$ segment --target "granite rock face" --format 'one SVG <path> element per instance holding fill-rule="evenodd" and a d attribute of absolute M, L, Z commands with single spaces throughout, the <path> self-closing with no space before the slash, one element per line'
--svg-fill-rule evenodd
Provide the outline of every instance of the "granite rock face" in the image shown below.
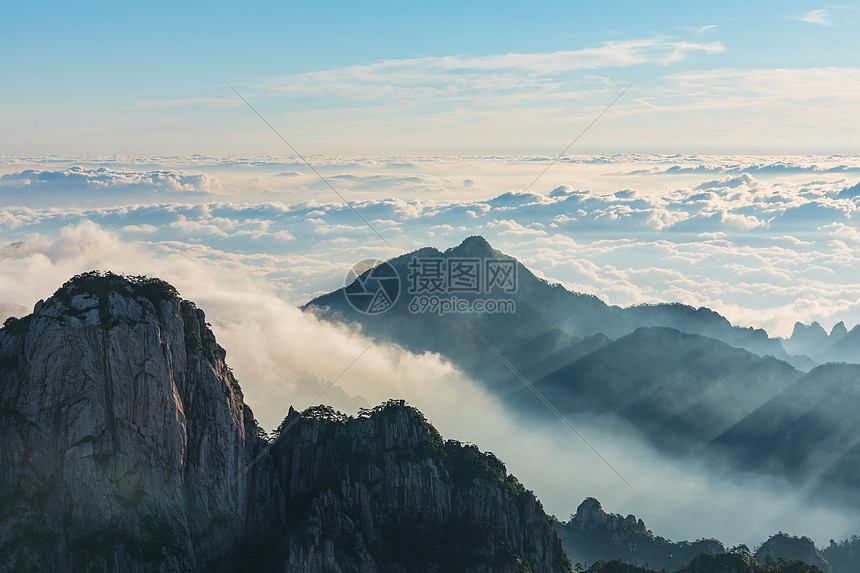
<path fill-rule="evenodd" d="M 535 571 L 570 571 L 570 565 L 559 538 L 540 503 L 505 468 L 495 456 L 451 440 L 445 442 L 417 410 L 393 400 L 351 419 L 320 406 L 300 414 L 292 410 L 282 424 L 281 434 L 272 451 L 280 486 L 286 498 L 288 519 L 281 525 L 290 528 L 289 516 L 297 516 L 291 540 L 286 571 Z"/>
<path fill-rule="evenodd" d="M 212 571 L 518 571 L 551 572 L 571 570 L 560 540 L 538 501 L 492 455 L 442 438 L 417 410 L 393 401 L 351 419 L 320 406 L 301 413 L 291 410 L 276 441 L 268 441 L 258 427 L 200 309 L 181 299 L 170 285 L 156 279 L 87 273 L 73 278 L 25 318 L 6 320 L 0 338 L 0 571 L 112 571 L 121 572 Z"/>
<path fill-rule="evenodd" d="M 141 278 L 137 283 L 112 275 L 105 277 L 89 274 L 65 284 L 49 301 L 37 305 L 32 315 L 11 323 L 0 333 L 0 401 L 2 405 L 0 467 L 4 498 L 0 528 L 6 570 L 115 570 L 119 571 L 192 570 L 239 536 L 249 507 L 250 476 L 243 476 L 234 487 L 226 487 L 261 445 L 249 410 L 243 406 L 241 392 L 224 361 L 225 352 L 217 346 L 202 311 L 177 297 L 168 284 Z"/>

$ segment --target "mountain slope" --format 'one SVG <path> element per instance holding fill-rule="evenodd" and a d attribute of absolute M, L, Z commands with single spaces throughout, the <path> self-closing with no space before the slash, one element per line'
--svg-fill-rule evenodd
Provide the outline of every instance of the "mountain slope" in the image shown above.
<path fill-rule="evenodd" d="M 405 286 L 415 277 L 413 260 L 436 259 L 449 266 L 461 260 L 507 260 L 517 271 L 516 288 L 508 292 L 495 289 L 462 296 L 468 300 L 497 298 L 515 303 L 512 313 L 469 312 L 441 314 L 414 311 L 416 293 L 401 292 L 399 300 L 385 313 L 370 315 L 353 310 L 344 294 L 362 281 L 309 302 L 304 309 L 330 320 L 358 324 L 372 337 L 384 331 L 387 338 L 417 352 L 432 351 L 442 354 L 485 385 L 517 414 L 555 422 L 553 412 L 522 382 L 521 375 L 562 413 L 618 416 L 638 429 L 661 453 L 677 457 L 696 454 L 698 461 L 751 469 L 786 479 L 798 472 L 787 456 L 772 463 L 746 462 L 742 460 L 770 459 L 757 451 L 777 443 L 781 434 L 767 432 L 769 419 L 763 421 L 761 434 L 755 421 L 744 421 L 798 380 L 812 363 L 807 357 L 788 357 L 779 340 L 768 337 L 765 331 L 733 327 L 725 318 L 707 309 L 676 305 L 646 305 L 624 309 L 607 305 L 595 297 L 573 293 L 535 277 L 521 263 L 493 249 L 482 237 L 470 237 L 457 247 L 444 252 L 428 248 L 389 261 Z M 824 438 L 817 429 L 829 427 L 824 422 L 820 427 L 793 426 L 794 442 L 808 444 L 794 451 L 801 465 L 818 467 L 815 478 L 826 488 L 836 485 L 850 493 L 850 502 L 860 508 L 860 488 L 847 477 L 860 468 L 860 443 L 840 441 L 844 456 L 826 458 L 826 466 L 819 463 L 820 453 L 811 445 Z M 850 394 L 840 409 L 845 412 L 860 408 L 860 397 Z M 719 438 L 735 427 L 748 429 L 742 439 Z M 805 379 L 810 383 L 828 371 L 814 368 Z M 813 477 L 807 470 L 805 481 Z"/>
<path fill-rule="evenodd" d="M 767 471 L 787 476 L 800 483 L 814 485 L 814 491 L 838 496 L 841 501 L 857 505 L 860 501 L 860 492 L 857 487 L 856 476 L 860 468 L 860 421 L 856 414 L 860 398 L 860 365 L 829 364 L 818 367 L 794 382 L 716 439 L 712 447 L 719 451 L 731 451 L 740 467 L 755 471 Z"/>
<path fill-rule="evenodd" d="M 587 498 L 579 506 L 569 521 L 555 525 L 564 541 L 565 549 L 572 561 L 587 566 L 601 560 L 606 561 L 615 558 L 623 558 L 630 563 L 647 566 L 659 570 L 674 571 L 686 565 L 701 553 L 721 554 L 725 552 L 723 544 L 717 540 L 711 539 L 694 541 L 672 542 L 650 532 L 641 519 L 637 521 L 633 515 L 605 514 L 599 501 L 593 498 Z"/>
<path fill-rule="evenodd" d="M 228 570 L 254 559 L 252 570 L 329 571 L 337 567 L 345 571 L 570 571 L 560 540 L 538 501 L 505 468 L 496 457 L 453 441 L 444 441 L 420 413 L 398 400 L 393 400 L 351 419 L 326 407 L 314 407 L 300 414 L 291 409 L 278 431 L 281 437 L 273 449 L 280 489 L 285 493 L 285 518 L 263 537 L 256 537 L 246 544 Z M 267 550 L 273 540 L 281 542 L 281 552 Z"/>
<path fill-rule="evenodd" d="M 796 322 L 791 337 L 783 341 L 784 347 L 793 353 L 807 355 L 819 363 L 834 362 L 860 363 L 860 325 L 856 325 L 849 331 L 843 322 L 836 323 L 829 334 L 817 322 L 807 325 Z"/>
<path fill-rule="evenodd" d="M 615 414 L 634 424 L 657 445 L 672 453 L 683 454 L 703 446 L 735 424 L 800 377 L 801 373 L 785 363 L 769 357 L 764 358 L 715 340 L 666 328 L 642 328 L 613 342 L 534 383 L 535 387 L 563 413 L 594 412 Z M 520 398 L 525 401 L 531 391 L 522 389 Z"/>
<path fill-rule="evenodd" d="M 446 571 L 455 560 L 458 570 L 507 573 L 524 570 L 553 573 L 571 570 L 559 539 L 539 502 L 491 455 L 451 441 L 445 442 L 417 411 L 397 401 L 351 419 L 319 406 L 300 414 L 291 410 L 274 444 L 263 438 L 201 310 L 179 298 L 174 288 L 160 280 L 92 272 L 74 277 L 26 317 L 7 320 L 0 333 L 0 530 L 1 571 L 217 572 Z"/>
<path fill-rule="evenodd" d="M 715 312 L 677 304 L 644 305 L 625 309 L 608 305 L 595 296 L 572 292 L 538 278 L 516 259 L 492 248 L 486 240 L 478 236 L 467 238 L 457 247 L 441 252 L 433 248 L 424 248 L 388 261 L 401 281 L 400 297 L 387 312 L 373 315 L 356 311 L 347 300 L 346 293 L 356 289 L 362 277 L 346 287 L 316 298 L 302 308 L 329 320 L 360 324 L 372 337 L 387 327 L 386 337 L 411 350 L 439 352 L 491 385 L 497 384 L 500 377 L 508 378 L 510 373 L 498 368 L 498 359 L 472 331 L 473 327 L 506 356 L 516 368 L 533 371 L 536 378 L 573 361 L 570 357 L 584 355 L 579 346 L 582 340 L 596 335 L 613 339 L 630 333 L 642 326 L 662 326 L 714 338 L 761 355 L 770 355 L 795 362 L 802 367 L 811 367 L 808 360 L 788 357 L 779 340 L 770 338 L 763 330 L 735 327 Z M 461 260 L 506 260 L 516 267 L 516 287 L 511 293 L 497 288 L 479 294 L 456 292 L 457 298 L 469 301 L 479 299 L 511 300 L 517 310 L 513 313 L 450 313 L 443 315 L 409 310 L 421 292 L 412 292 L 412 279 L 419 271 L 410 268 L 410 262 L 433 259 L 447 262 Z M 547 366 L 519 350 L 522 345 L 556 330 L 568 337 L 566 349 L 562 348 L 552 356 Z M 436 293 L 439 298 L 446 298 L 450 293 Z"/>

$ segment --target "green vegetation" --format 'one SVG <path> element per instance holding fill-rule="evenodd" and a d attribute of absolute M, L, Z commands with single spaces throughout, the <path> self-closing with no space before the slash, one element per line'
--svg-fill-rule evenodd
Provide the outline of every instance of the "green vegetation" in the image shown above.
<path fill-rule="evenodd" d="M 820 569 L 800 561 L 779 559 L 775 561 L 771 557 L 760 563 L 749 555 L 749 550 L 739 545 L 726 554 L 716 555 L 704 553 L 695 558 L 690 564 L 677 570 L 676 573 L 821 573 Z M 607 561 L 598 561 L 586 569 L 587 573 L 657 573 L 655 569 L 651 569 L 646 566 L 630 563 L 622 558 L 618 558 Z"/>
<path fill-rule="evenodd" d="M 133 286 L 135 296 L 141 296 L 149 300 L 156 308 L 161 301 L 178 300 L 180 297 L 178 291 L 171 285 L 161 279 L 143 276 L 128 276 L 127 279 Z"/>
<path fill-rule="evenodd" d="M 530 493 L 513 475 L 507 474 L 504 464 L 492 452 L 482 452 L 473 444 L 463 444 L 455 440 L 447 440 L 444 445 L 446 464 L 451 472 L 452 479 L 457 485 L 468 486 L 477 478 L 487 480 L 501 488 L 510 500 L 519 501 Z"/>
<path fill-rule="evenodd" d="M 399 460 L 408 459 L 414 461 L 429 457 L 443 462 L 455 484 L 468 487 L 476 479 L 484 479 L 499 487 L 510 501 L 518 502 L 531 493 L 512 475 L 507 474 L 505 466 L 492 452 L 481 452 L 477 446 L 453 440 L 445 441 L 435 427 L 429 423 L 420 411 L 407 405 L 404 400 L 391 399 L 373 408 L 363 408 L 359 410 L 357 419 L 361 420 L 376 417 L 384 418 L 395 415 L 406 407 L 418 421 L 427 427 L 429 439 L 420 441 L 415 451 L 396 451 Z M 327 405 L 316 405 L 308 408 L 301 412 L 302 419 L 315 420 L 325 423 L 344 424 L 355 418 L 342 413 Z M 351 443 L 342 437 L 334 437 L 334 425 L 330 430 L 335 443 L 335 450 L 346 462 L 370 462 L 369 457 L 354 452 Z M 277 439 L 288 427 L 289 416 L 286 416 L 272 434 L 272 439 Z"/>
<path fill-rule="evenodd" d="M 8 334 L 14 336 L 23 336 L 29 331 L 30 323 L 33 315 L 29 315 L 19 318 L 13 317 L 9 317 L 3 322 L 2 330 Z"/>
<path fill-rule="evenodd" d="M 300 414 L 304 418 L 318 420 L 323 422 L 344 423 L 351 418 L 327 405 L 316 405 L 306 409 Z"/>
<path fill-rule="evenodd" d="M 195 332 L 189 332 L 185 337 L 185 346 L 187 354 L 195 354 L 201 352 L 202 348 L 201 341 L 199 335 Z"/>
<path fill-rule="evenodd" d="M 55 292 L 53 297 L 69 309 L 72 314 L 81 314 L 71 309 L 71 301 L 74 296 L 81 295 L 91 295 L 97 297 L 100 320 L 103 326 L 108 327 L 115 325 L 111 320 L 109 305 L 110 294 L 115 293 L 125 296 L 146 299 L 157 309 L 162 301 L 169 300 L 179 300 L 179 295 L 176 289 L 168 283 L 160 279 L 137 275 L 128 276 L 118 275 L 109 271 L 103 273 L 95 270 L 74 276 Z"/>

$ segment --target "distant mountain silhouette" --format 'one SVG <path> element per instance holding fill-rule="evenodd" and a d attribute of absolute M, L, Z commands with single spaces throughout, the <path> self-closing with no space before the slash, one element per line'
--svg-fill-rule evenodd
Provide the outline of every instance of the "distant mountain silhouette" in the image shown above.
<path fill-rule="evenodd" d="M 854 413 L 860 410 L 860 396 L 851 385 L 860 367 L 817 367 L 809 357 L 788 354 L 779 339 L 769 337 L 764 330 L 737 327 L 712 310 L 677 304 L 642 305 L 626 308 L 608 305 L 595 296 L 573 292 L 538 278 L 514 258 L 495 250 L 483 237 L 470 237 L 457 247 L 443 252 L 428 247 L 388 261 L 403 283 L 398 300 L 387 312 L 373 315 L 359 312 L 349 304 L 343 288 L 314 299 L 302 308 L 325 319 L 359 325 L 371 337 L 385 330 L 385 338 L 416 352 L 432 351 L 444 355 L 505 401 L 514 413 L 551 420 L 554 415 L 519 378 L 524 377 L 563 414 L 587 413 L 616 415 L 633 425 L 660 451 L 673 456 L 699 455 L 700 459 L 723 466 L 764 473 L 837 492 L 860 510 L 860 486 L 852 477 L 860 472 L 860 426 Z M 421 295 L 410 291 L 410 262 L 430 258 L 450 265 L 460 260 L 505 260 L 516 269 L 516 290 L 457 294 L 468 301 L 491 297 L 515 303 L 514 313 L 426 313 L 409 311 Z M 832 334 L 799 328 L 790 349 L 815 349 L 816 342 L 838 338 L 829 348 L 842 343 L 854 349 L 853 332 L 837 327 Z M 824 396 L 835 391 L 838 398 Z"/>
<path fill-rule="evenodd" d="M 640 328 L 537 381 L 533 385 L 564 414 L 592 411 L 619 415 L 635 425 L 657 445 L 676 453 L 687 453 L 702 446 L 739 422 L 802 375 L 789 365 L 770 357 L 764 358 L 706 337 L 682 333 L 672 328 Z M 524 401 L 531 391 L 524 389 L 520 391 Z"/>
<path fill-rule="evenodd" d="M 835 362 L 860 363 L 860 325 L 856 326 L 849 331 L 841 321 L 834 325 L 829 335 L 817 321 L 807 325 L 799 322 L 795 323 L 792 335 L 783 342 L 784 347 L 793 354 L 800 354 L 808 356 L 818 363 Z"/>
<path fill-rule="evenodd" d="M 815 365 L 804 357 L 791 357 L 786 353 L 778 339 L 770 338 L 765 331 L 732 326 L 724 317 L 708 309 L 676 304 L 643 305 L 626 308 L 608 305 L 595 296 L 569 291 L 562 286 L 538 278 L 516 259 L 496 250 L 482 237 L 469 237 L 458 246 L 443 252 L 429 246 L 387 261 L 401 278 L 400 297 L 392 308 L 381 314 L 365 314 L 356 310 L 345 295 L 356 283 L 316 298 L 302 308 L 332 321 L 360 324 L 366 333 L 373 336 L 387 328 L 385 337 L 415 352 L 431 351 L 443 354 L 475 377 L 485 381 L 489 386 L 503 389 L 516 388 L 519 383 L 475 331 L 506 357 L 522 374 L 537 378 L 555 371 L 612 339 L 623 336 L 645 326 L 659 326 L 716 339 L 762 356 L 770 355 L 789 362 L 804 370 Z M 508 293 L 495 289 L 491 294 L 457 293 L 458 298 L 469 301 L 489 297 L 512 301 L 516 308 L 516 313 L 452 313 L 442 316 L 428 312 L 418 313 L 410 312 L 410 306 L 420 294 L 409 293 L 410 262 L 417 259 L 475 259 L 479 260 L 506 259 L 516 266 L 516 291 Z"/>
<path fill-rule="evenodd" d="M 829 364 L 818 367 L 795 381 L 713 441 L 712 449 L 730 453 L 741 468 L 756 471 L 764 471 L 785 476 L 801 484 L 810 484 L 818 494 L 830 494 L 860 507 L 860 489 L 856 478 L 860 473 L 860 418 L 857 414 L 860 403 L 860 365 Z"/>

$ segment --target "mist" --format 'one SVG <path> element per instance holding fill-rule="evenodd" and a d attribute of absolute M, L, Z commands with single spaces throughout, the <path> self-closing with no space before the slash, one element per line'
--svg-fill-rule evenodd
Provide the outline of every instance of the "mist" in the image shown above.
<path fill-rule="evenodd" d="M 656 534 L 676 540 L 716 537 L 728 545 L 745 543 L 752 548 L 777 531 L 809 536 L 820 546 L 830 539 L 844 539 L 860 531 L 860 520 L 849 512 L 806 502 L 801 493 L 769 477 L 743 477 L 689 460 L 672 459 L 657 453 L 640 434 L 619 419 L 574 416 L 567 419 L 629 484 L 631 488 L 560 420 L 541 423 L 517 417 L 462 372 L 437 354 L 413 354 L 393 345 L 372 341 L 379 334 L 326 323 L 280 299 L 274 286 L 214 263 L 177 254 L 156 256 L 148 245 L 131 243 L 88 221 L 62 230 L 59 237 L 30 239 L 0 250 L 0 311 L 28 308 L 49 295 L 72 275 L 96 268 L 121 273 L 157 276 L 175 285 L 182 295 L 204 310 L 258 420 L 267 431 L 276 427 L 291 406 L 304 410 L 336 378 L 341 377 L 318 401 L 350 414 L 392 398 L 402 398 L 423 412 L 445 438 L 474 443 L 485 451 L 493 451 L 543 503 L 546 510 L 564 521 L 588 495 L 600 499 L 606 511 L 637 515 Z"/>

